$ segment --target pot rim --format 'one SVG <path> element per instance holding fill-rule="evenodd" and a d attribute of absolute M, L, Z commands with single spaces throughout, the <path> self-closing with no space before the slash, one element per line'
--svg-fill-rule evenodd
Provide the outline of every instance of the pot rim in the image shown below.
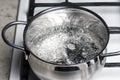
<path fill-rule="evenodd" d="M 101 54 L 102 54 L 102 53 L 106 47 L 109 41 L 110 35 L 109 36 L 109 31 L 108 27 L 106 23 L 102 18 L 101 16 L 100 16 L 96 13 L 86 8 L 85 8 L 78 6 L 65 6 L 61 7 L 52 8 L 54 7 L 52 7 L 44 10 L 38 13 L 29 20 L 24 30 L 23 41 L 24 39 L 24 45 L 26 52 L 29 52 L 27 53 L 31 54 L 38 59 L 49 64 L 55 65 L 59 65 L 68 66 L 68 65 L 72 66 L 73 65 L 73 66 L 83 63 L 87 62 L 95 58 Z M 108 34 L 107 33 L 108 37 L 107 35 L 108 38 L 106 43 L 102 50 L 97 54 L 94 56 L 89 60 L 87 60 L 84 62 L 74 64 L 60 64 L 54 63 L 47 61 L 44 60 L 35 55 L 29 48 L 26 44 L 26 33 L 28 28 L 34 20 L 40 16 L 45 15 L 43 14 L 47 13 L 58 10 L 62 9 L 66 9 L 64 8 L 72 8 L 79 9 L 85 11 L 89 13 L 97 18 L 102 22 L 106 29 Z"/>

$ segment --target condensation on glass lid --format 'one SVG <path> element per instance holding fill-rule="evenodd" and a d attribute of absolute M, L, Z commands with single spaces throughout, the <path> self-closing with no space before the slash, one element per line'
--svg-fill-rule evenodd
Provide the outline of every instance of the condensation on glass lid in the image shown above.
<path fill-rule="evenodd" d="M 63 10 L 58 10 L 49 12 L 41 16 L 40 16 L 33 21 L 26 34 L 26 38 L 27 46 L 30 50 L 35 55 L 41 59 L 48 62 L 56 64 L 76 64 L 88 61 L 99 53 L 101 52 L 107 41 L 107 35 L 105 26 L 102 23 L 102 22 L 95 17 L 91 17 L 88 12 L 82 11 L 84 12 L 80 12 L 83 10 L 73 9 L 61 9 Z"/>

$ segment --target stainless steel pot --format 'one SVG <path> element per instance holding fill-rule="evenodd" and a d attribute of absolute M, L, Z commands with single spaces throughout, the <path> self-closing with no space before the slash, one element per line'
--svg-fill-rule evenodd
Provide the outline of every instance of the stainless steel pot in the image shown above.
<path fill-rule="evenodd" d="M 51 8 L 43 11 L 34 16 L 33 17 L 28 23 L 23 21 L 16 21 L 8 24 L 3 28 L 2 33 L 3 40 L 9 45 L 15 48 L 23 50 L 26 54 L 27 51 L 29 54 L 25 55 L 29 57 L 28 60 L 29 63 L 31 68 L 36 75 L 44 80 L 87 80 L 97 71 L 102 67 L 103 67 L 105 63 L 105 59 L 106 55 L 109 56 L 113 56 L 114 54 L 105 54 L 106 53 L 106 49 L 105 49 L 109 40 L 109 33 L 108 28 L 105 22 L 100 16 L 93 12 L 87 9 L 80 7 L 61 7 L 57 8 Z M 7 29 L 13 25 L 17 25 L 15 24 L 21 24 L 26 25 L 24 32 L 24 47 L 18 46 L 10 43 L 6 38 L 5 34 Z M 67 53 L 67 57 L 66 59 L 66 55 Z M 64 58 L 64 60 L 60 60 Z M 118 55 L 119 54 L 115 54 L 116 55 Z"/>

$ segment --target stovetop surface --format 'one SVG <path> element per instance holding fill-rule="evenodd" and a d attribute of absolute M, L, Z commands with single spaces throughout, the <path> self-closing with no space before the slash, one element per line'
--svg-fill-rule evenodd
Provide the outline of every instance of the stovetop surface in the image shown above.
<path fill-rule="evenodd" d="M 106 22 L 108 26 L 119 26 L 120 28 L 120 5 L 119 7 L 115 6 L 86 6 L 82 6 L 93 11 L 100 15 L 105 21 Z M 98 72 L 100 73 L 96 73 L 91 80 L 120 80 L 120 75 L 119 77 L 120 71 L 120 67 L 114 67 L 106 68 L 106 67 L 102 69 Z M 11 67 L 10 79 L 8 80 L 22 80 L 19 77 L 19 73 L 21 69 L 20 68 L 22 67 L 18 67 L 21 66 L 22 65 L 21 63 L 23 58 L 21 57 L 24 57 L 24 54 L 19 54 L 22 53 L 20 50 L 14 49 L 13 52 L 13 58 L 12 62 Z M 118 34 L 111 34 L 110 36 L 110 40 L 107 47 L 107 52 L 111 52 L 120 50 L 120 35 Z M 30 0 L 20 0 L 20 5 L 18 15 L 18 19 L 16 20 L 25 21 L 27 20 L 27 14 L 29 5 L 28 5 Z M 21 45 L 22 40 L 22 36 L 21 31 L 22 33 L 24 29 L 24 25 L 23 27 L 19 27 L 23 25 L 19 25 L 18 27 L 17 25 L 15 39 L 15 44 Z M 26 64 L 24 69 L 28 70 L 26 71 L 25 70 L 22 72 L 26 74 L 22 77 L 26 77 L 25 75 L 29 73 L 27 72 L 30 71 L 29 74 L 28 80 L 38 80 L 38 79 L 31 70 L 28 65 L 29 64 L 25 62 Z M 101 1 L 95 0 L 68 0 L 71 2 L 76 2 L 74 3 L 81 2 L 111 2 L 120 2 L 120 0 L 99 0 Z M 63 2 L 66 0 L 35 0 L 35 3 L 58 3 Z M 115 56 L 113 57 L 108 57 L 106 62 L 120 62 L 120 56 Z M 34 11 L 34 15 L 43 10 L 48 8 L 50 7 L 36 7 Z M 16 65 L 17 62 L 20 65 L 18 66 L 17 67 Z M 13 68 L 14 70 L 12 73 Z M 24 78 L 23 80 L 25 80 Z"/>

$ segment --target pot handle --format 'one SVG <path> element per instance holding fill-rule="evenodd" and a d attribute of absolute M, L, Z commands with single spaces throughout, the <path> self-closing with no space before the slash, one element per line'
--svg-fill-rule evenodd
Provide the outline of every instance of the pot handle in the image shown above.
<path fill-rule="evenodd" d="M 8 41 L 10 40 L 7 40 L 6 33 L 7 29 L 13 26 L 14 25 L 21 24 L 22 25 L 26 25 L 28 23 L 25 21 L 14 21 L 12 22 L 11 22 L 6 25 L 5 26 L 2 31 L 2 37 L 5 43 L 8 45 L 17 49 L 19 49 L 23 51 L 25 51 L 24 48 L 24 47 L 13 44 Z"/>
<path fill-rule="evenodd" d="M 120 34 L 120 27 L 109 27 L 109 33 L 112 34 Z M 102 54 L 103 57 L 107 57 L 120 55 L 120 51 L 115 51 L 117 52 L 112 52 L 104 54 Z"/>

